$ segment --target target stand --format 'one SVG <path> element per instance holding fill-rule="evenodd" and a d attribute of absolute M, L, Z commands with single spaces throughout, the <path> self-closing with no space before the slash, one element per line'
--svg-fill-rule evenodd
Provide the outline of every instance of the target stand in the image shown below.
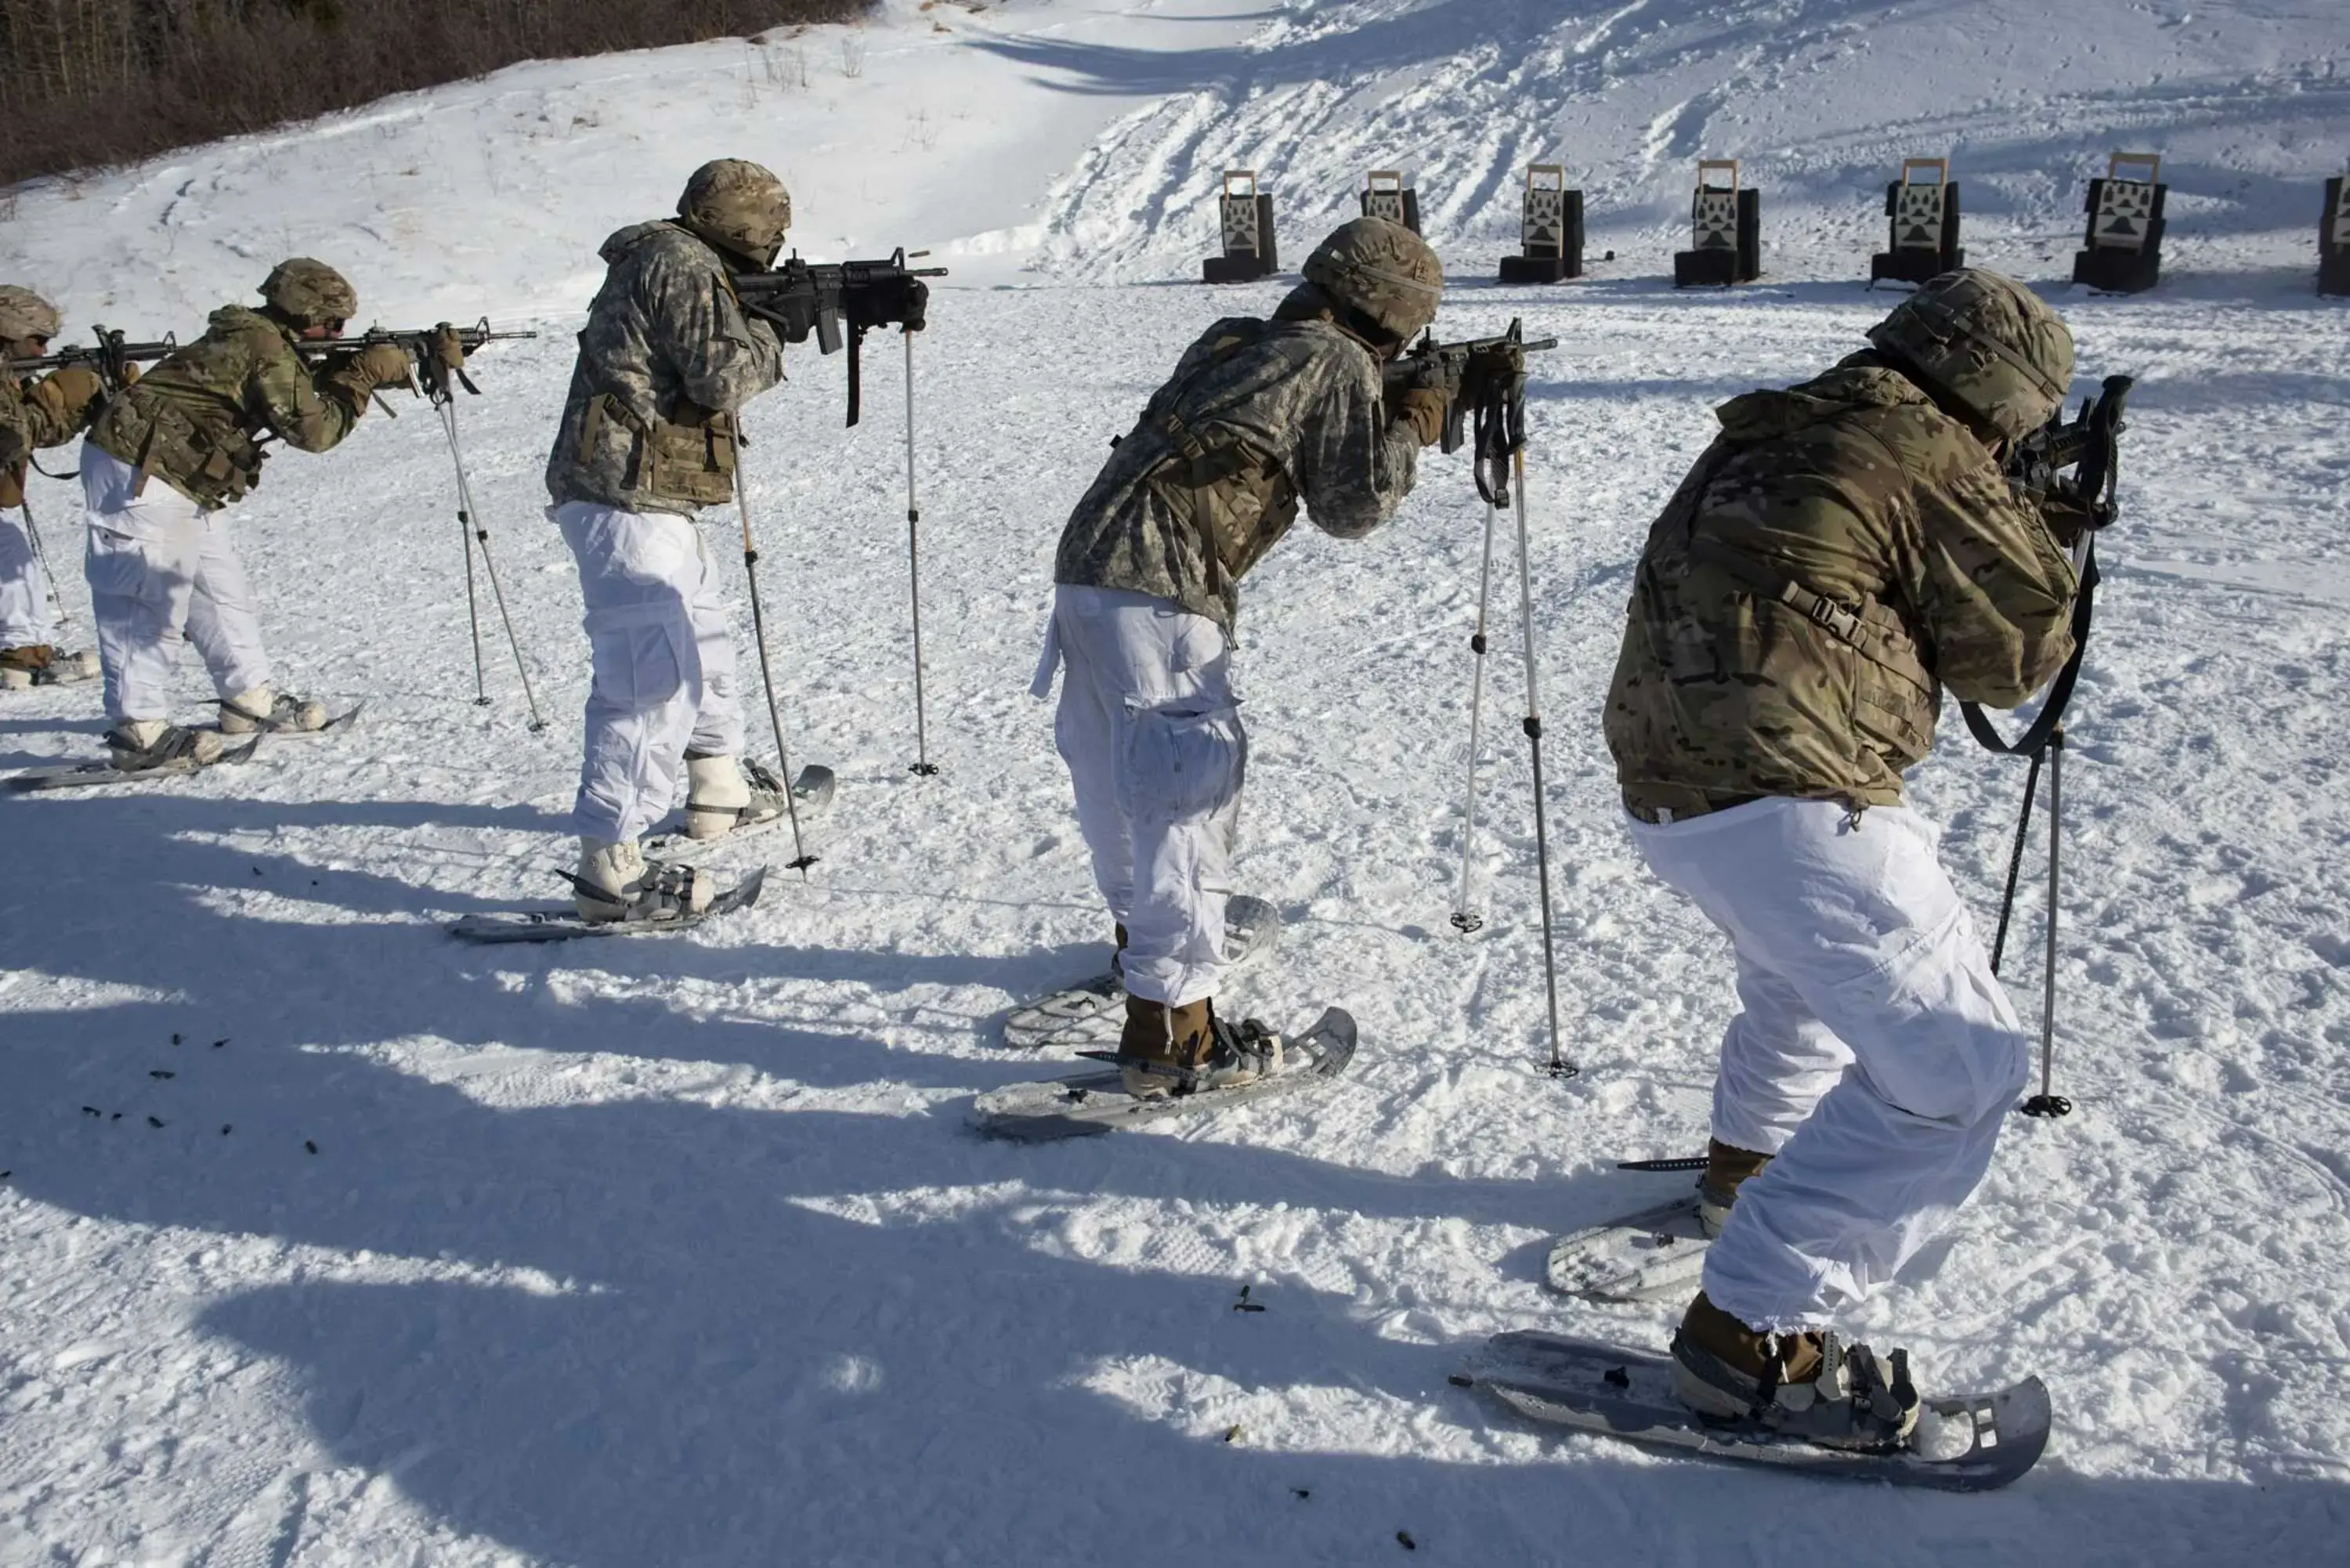
<path fill-rule="evenodd" d="M 1534 164 L 1528 167 L 1522 213 L 1522 254 L 1501 258 L 1499 276 L 1503 284 L 1555 283 L 1582 276 L 1585 235 L 1582 191 L 1566 189 L 1563 164 Z"/>
<path fill-rule="evenodd" d="M 1269 275 L 1279 268 L 1272 196 L 1259 189 L 1255 171 L 1249 170 L 1225 171 L 1218 203 L 1222 254 L 1202 260 L 1202 278 L 1208 284 L 1244 283 Z"/>
<path fill-rule="evenodd" d="M 2113 153 L 2107 177 L 2091 180 L 2085 204 L 2088 219 L 2084 249 L 2076 253 L 2072 281 L 2111 293 L 2138 293 L 2154 287 L 2158 279 L 2167 186 L 2159 182 L 2160 159 L 2157 153 Z"/>
<path fill-rule="evenodd" d="M 1960 187 L 1949 180 L 1947 159 L 1905 158 L 1898 179 L 1887 187 L 1885 212 L 1889 223 L 1888 250 L 1872 256 L 1870 286 L 1887 280 L 1920 285 L 1941 274 L 1963 267 L 1965 253 L 1960 244 Z"/>
<path fill-rule="evenodd" d="M 1363 215 L 1378 218 L 1401 224 L 1416 234 L 1421 233 L 1419 207 L 1415 191 L 1407 185 L 1400 171 L 1371 171 L 1367 174 L 1365 189 L 1358 194 Z"/>
<path fill-rule="evenodd" d="M 1674 254 L 1675 287 L 1708 286 L 1726 286 L 1752 281 L 1760 275 L 1759 192 L 1740 185 L 1740 165 L 1738 160 L 1700 160 L 1691 207 L 1693 248 Z"/>
<path fill-rule="evenodd" d="M 2318 292 L 2322 295 L 2350 296 L 2350 179 L 2337 175 L 2327 182 L 2324 211 L 2320 224 L 2320 261 Z"/>

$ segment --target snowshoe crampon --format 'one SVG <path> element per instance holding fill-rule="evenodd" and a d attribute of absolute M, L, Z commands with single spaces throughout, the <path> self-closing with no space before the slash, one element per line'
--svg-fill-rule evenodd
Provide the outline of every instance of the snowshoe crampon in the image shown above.
<path fill-rule="evenodd" d="M 1121 1072 L 1115 1066 L 1055 1080 L 1016 1085 L 983 1094 L 972 1103 L 972 1120 L 985 1136 L 1024 1141 L 1043 1141 L 1105 1133 L 1147 1121 L 1198 1114 L 1295 1091 L 1336 1078 L 1348 1069 L 1357 1044 L 1354 1020 L 1341 1009 L 1330 1008 L 1306 1032 L 1282 1037 L 1279 1072 L 1231 1087 L 1139 1098 L 1127 1091 Z"/>
<path fill-rule="evenodd" d="M 1534 1333 L 1497 1334 L 1472 1355 L 1457 1381 L 1486 1389 L 1514 1410 L 1533 1419 L 1653 1448 L 1678 1449 L 1717 1459 L 1768 1464 L 1812 1474 L 1882 1480 L 1897 1485 L 1962 1491 L 1988 1490 L 2004 1486 L 2033 1469 L 2046 1446 L 2053 1418 L 2047 1389 L 2035 1376 L 1999 1392 L 1923 1399 L 1916 1428 L 1899 1447 L 1877 1452 L 1825 1447 L 1749 1418 L 1702 1417 L 1674 1397 L 1674 1362 L 1669 1357 L 1596 1342 Z"/>

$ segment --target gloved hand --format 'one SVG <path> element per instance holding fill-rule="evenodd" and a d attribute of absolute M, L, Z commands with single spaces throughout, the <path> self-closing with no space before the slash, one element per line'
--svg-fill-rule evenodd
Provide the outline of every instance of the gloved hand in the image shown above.
<path fill-rule="evenodd" d="M 427 357 L 441 366 L 452 370 L 462 369 L 465 362 L 465 350 L 458 328 L 445 322 L 439 325 L 427 340 Z"/>
<path fill-rule="evenodd" d="M 1393 422 L 1411 427 L 1422 447 L 1436 444 L 1441 438 L 1451 399 L 1438 386 L 1413 387 L 1403 393 L 1391 417 Z"/>
<path fill-rule="evenodd" d="M 86 427 L 95 420 L 103 404 L 107 390 L 102 379 L 92 370 L 78 365 L 60 368 L 37 383 L 29 394 L 32 400 L 44 407 L 57 422 L 76 431 Z"/>
<path fill-rule="evenodd" d="M 0 509 L 12 509 L 24 504 L 24 483 L 26 475 L 26 466 L 19 462 L 0 466 Z"/>
<path fill-rule="evenodd" d="M 384 385 L 407 381 L 410 374 L 410 358 L 406 350 L 396 343 L 380 342 L 369 345 L 356 353 L 348 368 L 353 379 L 363 379 L 369 389 Z"/>
<path fill-rule="evenodd" d="M 2112 519 L 2103 507 L 2080 495 L 2073 483 L 2061 480 L 2039 500 L 2039 508 L 2043 521 L 2063 545 L 2071 549 L 2085 533 L 2094 532 L 2106 525 Z"/>
<path fill-rule="evenodd" d="M 125 388 L 134 385 L 139 381 L 143 372 L 140 365 L 136 362 L 125 362 L 122 367 L 122 383 Z"/>

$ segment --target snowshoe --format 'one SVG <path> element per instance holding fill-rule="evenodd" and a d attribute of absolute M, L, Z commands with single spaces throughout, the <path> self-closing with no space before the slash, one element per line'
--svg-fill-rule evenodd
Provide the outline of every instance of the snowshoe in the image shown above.
<path fill-rule="evenodd" d="M 331 720 L 325 704 L 315 699 L 300 698 L 286 693 L 271 694 L 266 687 L 219 701 L 219 730 L 229 736 L 260 733 L 317 733 L 343 720 Z"/>
<path fill-rule="evenodd" d="M 0 689 L 17 690 L 77 683 L 98 678 L 102 672 L 98 654 L 88 650 L 62 653 L 48 645 L 30 645 L 0 649 Z"/>
<path fill-rule="evenodd" d="M 766 868 L 762 867 L 725 891 L 717 893 L 700 910 L 659 919 L 587 919 L 574 908 L 556 908 L 468 915 L 450 928 L 453 935 L 476 943 L 546 942 L 592 937 L 667 934 L 689 930 L 756 904 L 763 889 Z"/>
<path fill-rule="evenodd" d="M 1121 1011 L 1127 993 L 1116 957 L 1109 971 L 1011 1010 L 1003 1025 L 1004 1044 L 1016 1049 L 1102 1047 L 1115 1041 L 1122 1023 Z M 1255 966 L 1278 946 L 1281 917 L 1267 900 L 1238 894 L 1227 900 L 1224 954 L 1227 971 Z"/>

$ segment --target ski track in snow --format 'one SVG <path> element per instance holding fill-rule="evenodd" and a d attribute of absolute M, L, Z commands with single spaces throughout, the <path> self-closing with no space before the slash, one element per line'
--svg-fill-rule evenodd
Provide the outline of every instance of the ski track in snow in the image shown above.
<path fill-rule="evenodd" d="M 1932 8 L 1776 0 L 1542 6 L 1297 3 L 1267 18 L 1024 5 L 876 32 L 866 78 L 819 80 L 755 135 L 813 148 L 809 223 L 937 241 L 954 285 L 917 344 L 931 751 L 943 776 L 918 780 L 911 724 L 896 341 L 868 345 L 866 422 L 841 430 L 838 363 L 795 355 L 791 386 L 753 406 L 750 465 L 793 760 L 841 775 L 804 884 L 772 833 L 714 852 L 725 870 L 775 862 L 764 901 L 692 936 L 529 949 L 460 947 L 442 927 L 470 911 L 552 899 L 588 657 L 571 563 L 539 513 L 546 441 L 595 244 L 714 150 L 701 130 L 643 171 L 649 91 L 676 92 L 695 51 L 530 67 L 27 196 L 0 244 L 0 272 L 63 274 L 71 315 L 207 305 L 286 248 L 350 252 L 389 313 L 463 296 L 537 323 L 536 342 L 498 344 L 461 411 L 481 504 L 541 704 L 526 713 L 489 605 L 487 709 L 474 706 L 451 475 L 428 413 L 368 421 L 341 451 L 282 456 L 234 521 L 286 684 L 369 705 L 351 732 L 175 786 L 0 801 L 0 1564 L 1359 1563 L 1408 1532 L 1427 1561 L 1932 1563 L 2324 1561 L 2350 1521 L 2350 347 L 2342 305 L 2309 295 L 2317 127 L 2340 119 L 2344 55 L 2317 4 L 2109 5 L 2098 27 L 2004 1 Z M 2049 1458 L 2009 1491 L 1976 1499 L 1856 1490 L 1560 1438 L 1443 1378 L 1482 1336 L 1544 1326 L 1660 1343 L 1669 1316 L 1562 1303 L 1538 1283 L 1549 1236 L 1673 1189 L 1616 1160 L 1701 1147 L 1714 1043 L 1731 1003 L 1728 955 L 1638 868 L 1596 716 L 1616 651 L 1629 563 L 1723 396 L 1811 374 L 1887 306 L 1855 284 L 1882 225 L 1870 193 L 1905 152 L 1959 148 L 1972 250 L 2052 289 L 2075 324 L 2084 390 L 2114 370 L 2140 376 L 2067 774 L 2056 1084 L 2071 1118 L 2016 1119 L 1949 1241 L 1852 1325 L 1908 1345 L 1937 1387 L 2041 1373 L 2058 1422 Z M 1176 354 L 1215 315 L 1266 310 L 1284 286 L 1149 286 L 1193 275 L 1227 161 L 1273 171 L 1292 263 L 1365 167 L 1417 169 L 1430 223 L 1467 286 L 1439 329 L 1455 337 L 1523 316 L 1565 347 L 1537 358 L 1531 454 L 1535 609 L 1566 1045 L 1585 1068 L 1555 1084 L 1536 1070 L 1545 1044 L 1515 589 L 1498 561 L 1474 902 L 1488 926 L 1466 940 L 1447 924 L 1461 852 L 1482 513 L 1463 462 L 1431 454 L 1393 526 L 1341 545 L 1302 527 L 1250 581 L 1242 621 L 1253 752 L 1241 884 L 1283 911 L 1277 960 L 1232 1000 L 1300 1025 L 1341 1000 L 1365 1041 L 1330 1092 L 1072 1146 L 995 1146 L 963 1127 L 976 1093 L 1045 1066 L 993 1044 L 1014 1001 L 1099 966 L 1107 919 L 1094 904 L 1049 709 L 1027 695 L 1066 508 Z M 2079 177 L 2116 138 L 2173 151 L 2171 275 L 2130 301 L 2064 291 Z M 1584 286 L 1507 290 L 1476 281 L 1513 232 L 1522 162 L 1604 128 L 1594 254 L 1625 258 Z M 1766 281 L 1727 296 L 1664 286 L 1688 163 L 1702 151 L 1748 155 L 1766 193 Z M 1995 915 L 2023 768 L 1974 751 L 1952 716 L 1915 798 L 1986 925 Z M 375 237 L 273 210 L 272 182 L 350 198 L 429 136 L 460 191 L 562 182 L 467 240 L 441 203 L 384 211 Z M 88 687 L 0 705 L 0 769 L 86 755 L 101 728 Z M 897 147 L 907 94 L 966 68 L 970 144 Z M 2006 980 L 2036 1017 L 2044 899 L 2035 873 L 2020 898 Z M 1848 96 L 1872 55 L 1923 61 L 1897 117 Z M 138 282 L 105 249 L 125 233 L 161 234 L 179 256 Z M 69 562 L 73 491 L 36 479 L 52 555 Z M 948 209 L 917 234 L 895 180 L 915 168 Z M 732 518 L 712 517 L 747 637 Z M 614 140 L 512 128 L 595 117 Z"/>

